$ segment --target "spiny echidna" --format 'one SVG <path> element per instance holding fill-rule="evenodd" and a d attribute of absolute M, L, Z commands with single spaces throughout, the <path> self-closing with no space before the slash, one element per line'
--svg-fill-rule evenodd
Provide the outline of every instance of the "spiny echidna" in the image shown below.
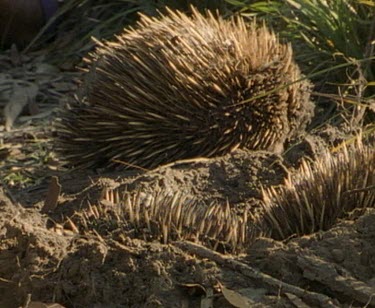
<path fill-rule="evenodd" d="M 131 193 L 118 189 L 104 189 L 100 202 L 98 206 L 90 206 L 88 210 L 84 211 L 85 225 L 90 225 L 90 222 L 101 221 L 100 225 L 113 225 L 120 226 L 124 224 L 136 229 L 141 236 L 153 240 L 157 239 L 165 243 L 171 240 L 189 240 L 206 244 L 215 249 L 220 248 L 232 251 L 240 251 L 252 238 L 253 233 L 248 222 L 248 211 L 244 210 L 242 214 L 236 213 L 227 205 L 199 203 L 195 198 L 176 192 L 156 191 L 147 194 L 141 192 Z"/>
<path fill-rule="evenodd" d="M 187 158 L 220 156 L 239 148 L 279 151 L 287 138 L 304 129 L 312 114 L 313 105 L 309 100 L 310 83 L 302 78 L 300 71 L 293 59 L 291 46 L 280 43 L 274 33 L 270 32 L 264 25 L 259 27 L 254 23 L 247 25 L 241 17 L 224 20 L 209 13 L 206 18 L 194 9 L 191 18 L 180 12 L 170 12 L 160 18 L 142 16 L 136 29 L 131 28 L 118 35 L 114 41 L 101 43 L 97 50 L 87 60 L 92 67 L 91 74 L 92 80 L 87 83 L 87 96 L 62 112 L 57 129 L 58 135 L 56 149 L 66 161 L 77 167 L 103 167 L 115 165 L 120 161 L 126 166 L 152 168 L 165 163 Z"/>
<path fill-rule="evenodd" d="M 329 229 L 341 218 L 347 217 L 348 213 L 356 209 L 363 211 L 367 208 L 375 206 L 375 148 L 360 144 L 356 147 L 351 149 L 346 148 L 336 155 L 327 153 L 312 164 L 304 162 L 298 176 L 294 179 L 287 180 L 286 185 L 278 189 L 271 188 L 265 191 L 263 207 L 264 211 L 261 220 L 266 232 L 276 239 L 285 239 L 294 234 L 301 235 Z"/>

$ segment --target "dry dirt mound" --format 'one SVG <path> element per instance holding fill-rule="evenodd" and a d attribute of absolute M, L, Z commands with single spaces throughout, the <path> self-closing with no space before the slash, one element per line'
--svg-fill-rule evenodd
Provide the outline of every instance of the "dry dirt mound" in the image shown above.
<path fill-rule="evenodd" d="M 22 205 L 1 194 L 0 209 L 0 281 L 1 307 L 26 307 L 30 302 L 59 303 L 67 307 L 199 307 L 268 307 L 273 306 L 294 307 L 375 306 L 374 262 L 375 258 L 375 212 L 372 208 L 357 218 L 354 213 L 348 220 L 341 221 L 331 230 L 282 242 L 260 237 L 238 253 L 219 253 L 207 247 L 187 241 L 171 240 L 167 245 L 147 237 L 144 233 L 125 221 L 121 224 L 105 217 L 98 219 L 95 209 L 102 197 L 101 192 L 103 187 L 151 192 L 157 189 L 183 192 L 203 201 L 227 202 L 238 209 L 249 207 L 256 213 L 256 201 L 260 194 L 260 185 L 276 185 L 282 182 L 288 171 L 276 155 L 262 153 L 253 154 L 239 151 L 230 156 L 163 167 L 145 174 L 131 173 L 109 177 L 92 176 L 90 185 L 88 175 L 66 175 L 61 178 L 62 193 L 58 197 L 58 205 L 47 213 L 42 213 L 46 190 L 30 191 L 17 194 L 17 199 Z M 91 209 L 93 216 L 87 215 Z"/>

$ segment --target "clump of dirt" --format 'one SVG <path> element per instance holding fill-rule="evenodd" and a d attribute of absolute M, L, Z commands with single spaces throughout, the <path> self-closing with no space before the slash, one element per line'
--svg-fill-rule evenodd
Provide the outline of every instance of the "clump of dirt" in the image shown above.
<path fill-rule="evenodd" d="M 189 296 L 176 288 L 176 283 L 182 284 L 190 280 L 200 284 L 212 285 L 214 280 L 209 277 L 214 277 L 219 270 L 211 263 L 198 260 L 174 247 L 135 240 L 124 239 L 123 243 L 111 238 L 104 239 L 96 236 L 82 236 L 64 231 L 55 227 L 47 228 L 47 218 L 36 211 L 28 210 L 13 204 L 2 194 L 0 206 L 1 216 L 0 222 L 1 232 L 0 268 L 2 301 L 0 305 L 4 307 L 18 307 L 26 303 L 29 294 L 32 301 L 59 302 L 71 307 L 92 306 L 92 305 L 131 306 L 140 303 L 150 306 L 188 301 Z"/>
<path fill-rule="evenodd" d="M 46 229 L 46 217 L 42 217 L 35 209 L 25 210 L 19 205 L 11 203 L 1 191 L 0 198 L 0 275 L 1 279 L 0 284 L 0 291 L 2 295 L 0 306 L 5 307 L 17 307 L 25 303 L 28 294 L 33 294 L 33 298 L 44 298 L 46 294 L 53 294 L 55 284 L 53 274 L 61 261 L 66 254 L 69 242 L 66 238 Z"/>
<path fill-rule="evenodd" d="M 262 271 L 289 283 L 314 292 L 327 294 L 332 298 L 338 299 L 341 304 L 350 303 L 356 305 L 375 306 L 375 301 L 373 297 L 375 289 L 374 273 L 375 269 L 373 262 L 375 255 L 375 250 L 373 246 L 375 235 L 375 209 L 368 209 L 366 213 L 358 217 L 354 214 L 350 219 L 344 220 L 328 231 L 292 239 L 284 243 L 264 238 L 257 240 L 249 249 L 249 254 L 245 257 L 246 261 Z"/>
<path fill-rule="evenodd" d="M 288 173 L 287 169 L 284 165 L 280 156 L 266 152 L 254 152 L 242 150 L 237 150 L 232 153 L 225 156 L 209 159 L 195 159 L 178 162 L 163 166 L 139 176 L 135 179 L 126 180 L 122 185 L 127 187 L 130 191 L 137 187 L 144 191 L 159 189 L 169 191 L 179 191 L 186 194 L 190 194 L 206 202 L 219 201 L 227 201 L 231 204 L 235 205 L 242 202 L 245 202 L 251 198 L 260 198 L 260 190 L 261 186 L 268 186 L 281 184 Z"/>

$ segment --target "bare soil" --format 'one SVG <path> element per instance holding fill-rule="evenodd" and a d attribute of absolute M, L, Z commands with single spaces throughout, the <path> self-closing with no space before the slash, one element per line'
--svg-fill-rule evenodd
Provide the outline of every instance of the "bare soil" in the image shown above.
<path fill-rule="evenodd" d="M 2 104 L 7 105 L 14 90 L 9 83 L 25 80 L 38 86 L 37 94 L 25 105 L 31 107 L 18 116 L 10 129 L 1 131 L 2 141 L 0 171 L 3 186 L 0 195 L 0 307 L 55 307 L 59 304 L 64 307 L 333 307 L 360 307 L 375 306 L 375 209 L 368 209 L 364 215 L 353 214 L 346 220 L 339 221 L 332 229 L 301 237 L 295 237 L 281 242 L 260 235 L 238 251 L 213 249 L 204 243 L 173 239 L 165 244 L 158 238 L 152 238 L 125 221 L 120 224 L 104 216 L 100 219 L 86 215 L 101 203 L 103 188 L 113 188 L 152 194 L 156 191 L 165 191 L 171 194 L 182 193 L 206 204 L 217 203 L 239 212 L 246 207 L 256 217 L 264 188 L 283 184 L 286 176 L 292 176 L 302 159 L 313 159 L 329 146 L 335 146 L 352 132 L 324 125 L 312 135 L 308 134 L 290 144 L 286 153 L 280 156 L 271 153 L 240 150 L 222 157 L 179 162 L 148 171 L 107 172 L 103 170 L 75 172 L 64 170 L 53 153 L 51 139 L 53 135 L 52 124 L 56 108 L 75 93 L 77 73 L 68 73 L 52 67 L 41 69 L 44 60 L 35 54 L 26 57 L 10 52 L 1 57 L 0 61 L 6 69 L 0 72 L 0 86 L 3 90 Z M 59 184 L 54 183 L 51 177 L 57 177 Z"/>

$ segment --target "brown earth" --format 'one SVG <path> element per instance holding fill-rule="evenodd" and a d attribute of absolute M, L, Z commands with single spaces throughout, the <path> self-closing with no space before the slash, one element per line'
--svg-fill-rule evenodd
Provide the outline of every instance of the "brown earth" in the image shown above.
<path fill-rule="evenodd" d="M 243 247 L 236 249 L 217 243 L 211 246 L 204 241 L 171 236 L 166 244 L 147 230 L 133 225 L 123 217 L 107 214 L 114 205 L 103 203 L 103 191 L 110 189 L 153 195 L 157 190 L 173 196 L 178 193 L 195 199 L 204 204 L 218 204 L 240 214 L 246 209 L 250 214 L 249 225 L 258 214 L 262 195 L 262 187 L 281 185 L 287 176 L 292 176 L 303 158 L 313 159 L 329 146 L 335 146 L 353 133 L 324 124 L 312 135 L 307 135 L 288 146 L 289 150 L 282 157 L 269 153 L 240 150 L 222 157 L 178 162 L 146 172 L 132 171 L 107 173 L 100 171 L 72 172 L 61 167 L 51 148 L 51 123 L 54 118 L 54 109 L 74 94 L 76 73 L 70 73 L 45 65 L 39 55 L 23 56 L 16 53 L 3 55 L 0 61 L 6 69 L 0 72 L 0 86 L 4 88 L 2 102 L 12 101 L 6 93 L 17 91 L 9 84 L 26 80 L 37 86 L 37 95 L 25 103 L 29 110 L 18 116 L 16 123 L 1 132 L 2 142 L 0 171 L 2 187 L 0 198 L 0 307 L 51 307 L 47 303 L 57 303 L 65 307 L 332 307 L 360 307 L 375 306 L 375 209 L 368 209 L 364 215 L 352 214 L 348 219 L 339 221 L 331 230 L 277 242 L 259 233 Z M 34 110 L 35 105 L 41 109 Z"/>

